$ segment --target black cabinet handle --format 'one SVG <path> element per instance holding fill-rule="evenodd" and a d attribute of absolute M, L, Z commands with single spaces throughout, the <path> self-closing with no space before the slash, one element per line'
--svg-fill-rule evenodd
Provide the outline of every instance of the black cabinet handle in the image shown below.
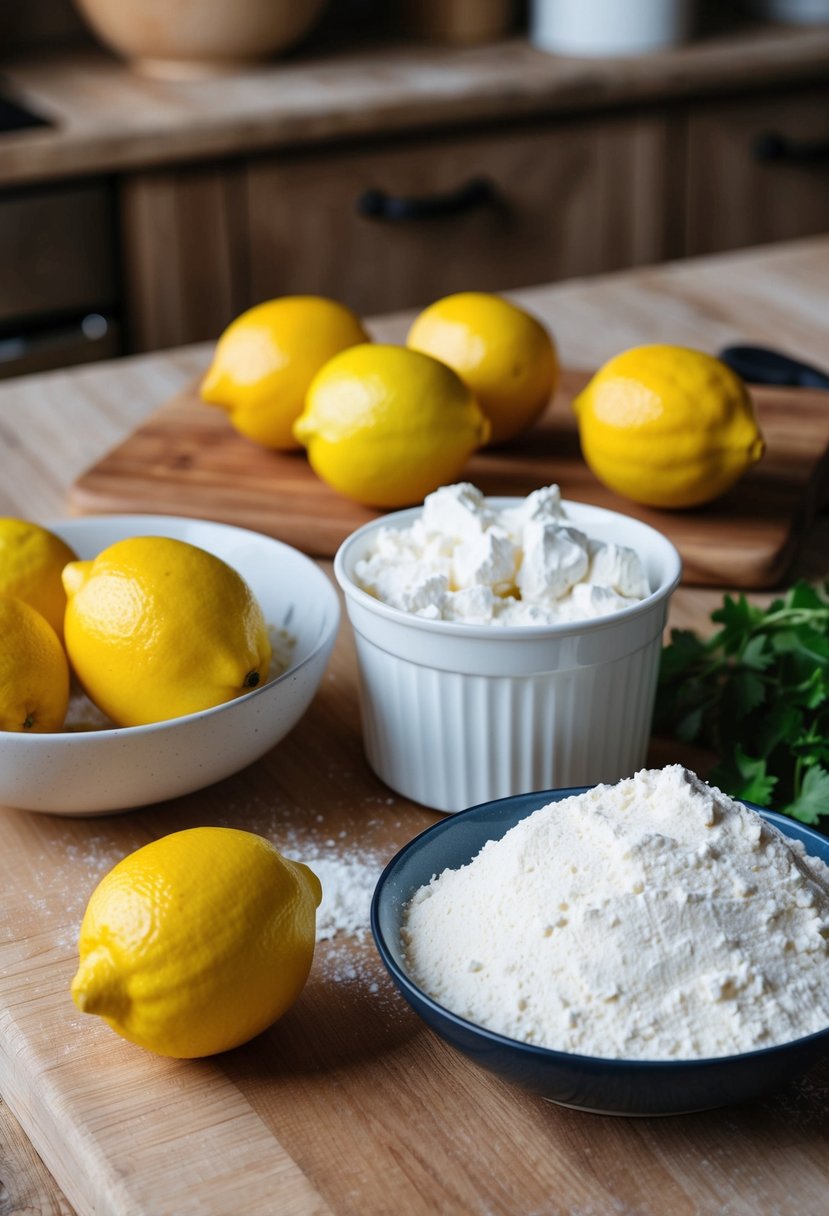
<path fill-rule="evenodd" d="M 829 164 L 829 139 L 822 139 L 811 141 L 799 141 L 772 130 L 761 133 L 755 140 L 753 146 L 753 154 L 755 159 L 762 162 L 775 162 L 796 165 Z"/>
<path fill-rule="evenodd" d="M 396 196 L 379 189 L 367 189 L 356 201 L 356 210 L 362 217 L 387 222 L 403 222 L 441 218 L 458 215 L 495 203 L 498 197 L 497 190 L 491 182 L 483 178 L 472 178 L 453 190 L 424 196 Z"/>

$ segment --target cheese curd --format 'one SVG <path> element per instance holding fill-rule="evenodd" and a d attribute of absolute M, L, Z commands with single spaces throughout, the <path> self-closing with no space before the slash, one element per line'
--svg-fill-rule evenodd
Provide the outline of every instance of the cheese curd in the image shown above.
<path fill-rule="evenodd" d="M 539 489 L 515 506 L 499 508 L 488 502 L 480 490 L 467 482 L 443 487 L 426 497 L 421 514 L 409 528 L 382 528 L 370 556 L 356 563 L 355 576 L 361 588 L 390 606 L 425 618 L 494 625 L 542 625 L 600 617 L 638 602 L 651 593 L 642 563 L 634 550 L 588 537 L 569 521 L 556 484 Z"/>

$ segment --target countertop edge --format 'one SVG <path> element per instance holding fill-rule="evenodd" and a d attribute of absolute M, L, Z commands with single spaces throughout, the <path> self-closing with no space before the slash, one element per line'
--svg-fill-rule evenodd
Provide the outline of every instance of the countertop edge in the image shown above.
<path fill-rule="evenodd" d="M 184 85 L 142 79 L 101 50 L 75 50 L 0 62 L 0 72 L 9 95 L 57 125 L 3 136 L 0 140 L 0 184 L 13 185 L 120 172 L 351 141 L 506 124 L 641 106 L 808 84 L 829 78 L 829 26 L 789 27 L 762 26 L 724 36 L 702 38 L 658 55 L 610 59 L 576 59 L 544 54 L 522 38 L 462 49 L 399 42 L 288 59 L 251 68 L 249 72 Z"/>

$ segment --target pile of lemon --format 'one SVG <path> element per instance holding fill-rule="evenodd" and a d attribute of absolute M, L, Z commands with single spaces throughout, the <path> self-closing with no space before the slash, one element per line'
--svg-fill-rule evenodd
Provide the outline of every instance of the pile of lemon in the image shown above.
<path fill-rule="evenodd" d="M 223 560 L 192 544 L 161 536 L 131 537 L 109 546 L 93 560 L 79 561 L 70 546 L 49 530 L 28 520 L 0 517 L 0 730 L 39 733 L 61 731 L 68 711 L 71 673 L 92 703 L 117 726 L 139 726 L 210 708 L 249 691 L 267 678 L 272 646 L 261 607 L 243 577 Z"/>
<path fill-rule="evenodd" d="M 203 401 L 223 407 L 240 433 L 264 446 L 283 451 L 304 446 L 313 471 L 342 495 L 372 507 L 393 508 L 420 502 L 429 492 L 460 477 L 471 454 L 483 446 L 506 442 L 533 426 L 549 404 L 559 381 L 556 342 L 542 322 L 500 295 L 464 291 L 436 301 L 417 316 L 403 346 L 373 343 L 357 315 L 339 302 L 318 296 L 287 296 L 258 305 L 239 316 L 221 336 L 200 390 Z M 713 500 L 734 484 L 763 453 L 763 443 L 746 386 L 725 364 L 704 352 L 655 343 L 625 351 L 604 365 L 574 403 L 583 457 L 598 479 L 621 496 L 659 508 L 689 508 Z"/>
<path fill-rule="evenodd" d="M 289 450 L 304 446 L 315 473 L 344 496 L 368 505 L 387 508 L 416 503 L 437 487 L 458 478 L 472 452 L 486 444 L 504 442 L 532 425 L 548 404 L 557 384 L 559 368 L 554 340 L 540 321 L 504 297 L 467 291 L 438 301 L 418 315 L 403 345 L 373 343 L 357 316 L 341 303 L 318 296 L 286 296 L 257 306 L 239 316 L 221 336 L 199 393 L 205 402 L 225 408 L 238 432 L 272 449 Z"/>

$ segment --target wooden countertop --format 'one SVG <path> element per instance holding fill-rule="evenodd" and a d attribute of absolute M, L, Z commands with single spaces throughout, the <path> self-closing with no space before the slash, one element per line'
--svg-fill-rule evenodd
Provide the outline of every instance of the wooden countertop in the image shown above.
<path fill-rule="evenodd" d="M 185 84 L 142 79 L 104 52 L 92 49 L 8 60 L 0 64 L 5 90 L 56 124 L 53 128 L 0 136 L 0 184 L 31 182 L 85 174 L 110 173 L 148 166 L 329 141 L 606 108 L 825 79 L 829 60 L 829 28 L 739 24 L 725 32 L 705 34 L 676 49 L 653 55 L 611 59 L 578 59 L 545 54 L 519 38 L 479 47 L 451 49 L 413 42 L 384 43 L 362 49 L 306 50 L 247 71 Z"/>
<path fill-rule="evenodd" d="M 535 1169 L 532 1196 L 549 1186 L 539 1209 L 549 1213 L 627 1211 L 642 1216 L 695 1216 L 709 1212 L 794 1214 L 819 1210 L 829 1185 L 829 1078 L 821 1072 L 753 1107 L 665 1120 L 606 1119 L 563 1111 L 498 1087 L 505 1125 L 518 1119 Z M 820 239 L 512 293 L 539 313 L 556 333 L 565 363 L 586 366 L 641 340 L 670 339 L 714 351 L 737 338 L 768 343 L 826 365 L 825 318 L 829 309 L 829 236 Z M 47 521 L 65 514 L 65 490 L 80 472 L 204 367 L 210 349 L 202 346 L 13 381 L 0 385 L 0 511 Z M 325 1076 L 314 1075 L 316 1106 L 296 1107 L 298 1124 L 285 1129 L 308 1145 L 304 1175 L 285 1167 L 283 1192 L 273 1176 L 257 1207 L 243 1178 L 238 1184 L 248 1212 L 484 1211 L 483 1207 L 450 1199 L 440 1167 L 419 1161 L 416 1145 L 395 1141 L 393 1126 L 383 1131 L 383 1161 L 396 1163 L 379 1190 L 368 1163 L 339 1161 L 352 1189 L 347 1195 L 313 1172 L 327 1151 L 307 1119 L 325 1118 Z M 356 674 L 348 629 L 344 624 L 327 679 L 311 715 L 280 747 L 280 799 L 327 814 L 332 800 L 323 765 L 313 766 L 320 724 L 349 745 L 335 761 L 348 767 L 356 798 L 374 802 L 372 815 L 417 831 L 436 818 L 371 781 L 355 734 Z M 72 878 L 71 907 L 88 878 L 83 861 L 94 840 L 116 840 L 118 833 L 162 832 L 182 825 L 187 799 L 155 811 L 85 822 L 2 812 L 15 839 L 29 833 Z M 209 1088 L 211 1077 L 256 1080 L 256 1044 L 222 1063 L 154 1069 L 152 1058 L 118 1041 L 103 1027 L 102 1037 L 83 1041 L 90 1067 L 103 1073 L 128 1061 L 134 1079 L 146 1069 L 155 1125 L 173 1085 L 178 1102 L 195 1074 Z M 0 1102 L 0 1216 L 26 1210 L 70 1214 L 72 1209 L 6 1107 Z M 430 1145 L 445 1137 L 460 1179 L 464 1178 L 464 1129 L 443 1124 L 442 1081 L 447 1060 L 424 1031 L 425 1046 L 410 1079 L 430 1109 Z M 93 1209 L 157 1215 L 158 1152 L 151 1169 L 142 1167 L 147 1114 L 121 1129 L 131 1153 L 117 1204 Z M 680 588 L 672 605 L 671 624 L 703 628 L 722 591 Z M 824 514 L 810 537 L 795 574 L 826 575 L 829 548 L 829 518 Z M 80 1213 L 92 1212 L 91 1187 L 74 1171 L 71 1157 L 46 1161 L 62 1178 Z M 38 1006 L 39 1034 L 56 1037 L 41 1082 L 87 1027 L 50 1027 Z M 41 1096 L 36 1085 L 30 1094 L 15 1094 L 15 1112 L 43 1152 L 37 1113 Z M 371 1057 L 364 1034 L 360 1053 L 336 1080 L 353 1103 L 358 1076 Z M 527 1211 L 520 1173 L 512 1173 L 513 1198 L 492 1200 L 491 1212 Z M 354 1119 L 362 1137 L 372 1138 L 379 1122 L 368 1090 Z M 222 783 L 221 800 L 243 808 L 250 775 Z M 38 937 L 39 967 L 67 945 L 50 939 L 55 929 L 45 922 Z M 370 325 L 376 337 L 393 341 L 403 334 L 405 317 L 391 317 Z M 225 1188 L 215 1206 L 201 1203 L 205 1216 L 243 1209 Z M 0 934 L 0 976 L 8 966 L 15 946 L 13 927 Z M 379 1012 L 391 1028 L 403 1007 L 384 989 Z M 0 1078 L 13 1053 L 10 1041 L 0 1032 Z M 213 1144 L 218 1157 L 234 1148 L 231 1129 Z M 303 1102 L 303 1075 L 293 1077 L 292 1101 Z M 392 1035 L 385 1050 L 407 1050 Z M 369 1162 L 371 1145 L 363 1144 L 359 1156 Z"/>

